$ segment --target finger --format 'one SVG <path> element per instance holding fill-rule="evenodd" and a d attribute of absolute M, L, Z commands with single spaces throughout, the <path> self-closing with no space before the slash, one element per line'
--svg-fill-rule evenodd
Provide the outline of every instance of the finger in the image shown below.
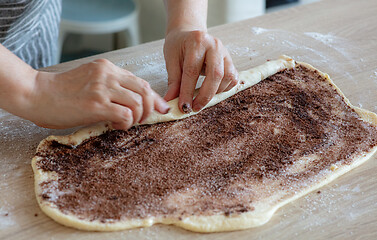
<path fill-rule="evenodd" d="M 138 94 L 130 90 L 125 88 L 120 87 L 116 89 L 112 89 L 111 94 L 112 94 L 110 98 L 111 102 L 128 108 L 131 109 L 133 117 L 133 124 L 139 123 L 142 118 L 144 112 L 146 111 L 150 113 L 152 111 L 151 110 L 143 108 L 143 97 Z"/>
<path fill-rule="evenodd" d="M 179 106 L 182 112 L 187 113 L 192 111 L 192 107 L 193 97 L 196 85 L 198 79 L 204 62 L 205 56 L 205 49 L 202 48 L 198 49 L 192 48 L 187 50 L 188 54 L 185 57 L 183 64 L 183 71 L 179 97 Z"/>
<path fill-rule="evenodd" d="M 230 79 L 230 83 L 229 84 L 223 91 L 228 91 L 237 85 L 239 81 L 238 74 L 238 72 L 235 67 L 230 56 L 228 55 L 224 60 L 224 66 L 225 74 L 224 74 L 226 78 Z"/>
<path fill-rule="evenodd" d="M 180 62 L 178 58 L 174 57 L 173 58 L 167 59 L 166 60 L 166 65 L 168 76 L 168 90 L 164 97 L 165 101 L 169 101 L 179 96 L 181 81 L 182 73 L 181 68 L 182 66 L 178 63 Z"/>
<path fill-rule="evenodd" d="M 238 81 L 238 75 L 236 70 L 232 62 L 232 59 L 229 57 L 225 57 L 224 60 L 224 76 L 217 92 L 218 93 L 224 92 L 225 90 L 228 91 L 232 88 L 237 85 Z"/>
<path fill-rule="evenodd" d="M 152 111 L 153 113 L 154 105 L 154 98 L 153 91 L 150 86 L 149 83 L 144 80 L 133 75 L 127 71 L 124 72 L 125 76 L 120 80 L 120 87 L 121 85 L 124 89 L 128 89 L 138 94 L 142 97 L 142 109 L 143 107 L 142 115 L 138 122 L 145 120 Z"/>
<path fill-rule="evenodd" d="M 142 117 L 139 121 L 135 122 L 134 121 L 134 124 L 138 122 L 143 123 L 153 111 L 154 109 L 159 112 L 163 114 L 165 114 L 169 112 L 170 108 L 169 106 L 164 99 L 152 90 L 152 107 L 148 109 L 144 108 L 144 104 L 142 109 L 140 106 L 140 103 L 136 102 L 138 101 L 138 97 L 136 94 L 133 98 L 129 96 L 134 94 L 136 93 L 131 92 L 127 92 L 130 90 L 122 88 L 124 89 L 120 89 L 114 94 L 112 102 L 118 104 L 125 106 L 131 109 L 133 113 L 133 119 L 136 121 L 139 116 L 141 115 L 141 110 L 142 112 Z"/>
<path fill-rule="evenodd" d="M 200 89 L 198 94 L 193 103 L 193 110 L 198 111 L 202 109 L 213 97 L 216 93 L 219 87 L 224 75 L 224 60 L 222 55 L 216 49 L 212 49 L 207 52 L 206 61 L 206 77 Z"/>
<path fill-rule="evenodd" d="M 133 126 L 134 123 L 132 110 L 124 106 L 122 106 L 118 104 L 114 104 L 112 103 L 108 109 L 108 113 L 107 111 L 104 121 L 109 121 L 112 123 L 112 127 L 115 129 L 122 130 L 126 130 Z"/>
<path fill-rule="evenodd" d="M 144 80 L 133 75 L 128 72 L 125 73 L 128 74 L 128 77 L 123 78 L 121 82 L 120 81 L 121 86 L 125 88 L 133 91 L 137 93 L 143 97 L 143 115 L 140 121 L 141 122 L 145 121 L 154 108 L 155 109 L 162 114 L 166 114 L 170 109 L 170 108 L 166 101 L 152 89 L 150 87 L 149 83 Z"/>
<path fill-rule="evenodd" d="M 160 96 L 155 92 L 154 93 L 154 109 L 158 112 L 162 114 L 166 114 L 170 111 L 170 107 L 166 101 Z"/>
<path fill-rule="evenodd" d="M 165 100 L 168 101 L 169 101 L 178 97 L 179 95 L 181 82 L 181 78 L 179 76 L 179 79 L 175 78 L 177 80 L 173 80 L 175 81 L 169 79 L 168 82 L 168 88 L 167 92 L 164 97 Z"/>

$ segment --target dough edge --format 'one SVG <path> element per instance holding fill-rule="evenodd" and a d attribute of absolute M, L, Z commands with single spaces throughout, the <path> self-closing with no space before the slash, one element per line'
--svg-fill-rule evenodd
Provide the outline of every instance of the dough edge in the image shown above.
<path fill-rule="evenodd" d="M 158 223 L 178 226 L 185 229 L 197 232 L 219 232 L 240 230 L 260 226 L 268 222 L 277 209 L 329 183 L 335 179 L 360 165 L 369 159 L 377 150 L 377 145 L 370 152 L 355 159 L 351 165 L 342 166 L 334 169 L 327 169 L 323 177 L 310 187 L 274 205 L 263 205 L 259 206 L 253 211 L 227 216 L 222 214 L 206 216 L 195 216 L 185 217 L 181 220 L 171 218 L 155 217 L 140 219 L 123 220 L 114 222 L 104 223 L 97 221 L 89 221 L 82 219 L 70 214 L 65 214 L 56 208 L 52 203 L 43 201 L 40 195 L 41 191 L 39 184 L 49 179 L 55 179 L 54 173 L 49 172 L 45 172 L 37 168 L 36 164 L 42 158 L 35 156 L 32 160 L 32 166 L 34 173 L 34 183 L 36 199 L 40 207 L 44 213 L 56 221 L 63 225 L 83 230 L 94 231 L 116 231 L 142 227 L 148 227 Z M 318 71 L 336 90 L 344 99 L 345 102 L 365 121 L 377 126 L 377 116 L 375 113 L 353 106 L 337 86 L 333 83 L 328 74 L 322 72 L 309 64 L 301 62 L 296 62 L 291 58 L 283 55 L 277 60 L 267 62 L 257 67 L 239 73 L 239 79 L 245 84 L 239 84 L 228 92 L 217 94 L 205 108 L 212 106 L 239 92 L 248 88 L 266 78 L 276 73 L 285 69 L 290 69 L 298 65 L 302 65 L 310 69 Z M 37 151 L 44 148 L 47 142 L 54 140 L 62 144 L 77 146 L 83 141 L 91 137 L 99 135 L 111 129 L 110 123 L 102 123 L 81 129 L 72 134 L 64 136 L 50 136 L 40 142 Z M 182 114 L 177 106 L 178 99 L 174 99 L 168 103 L 172 109 L 168 114 L 163 115 L 154 112 L 147 120 L 145 124 L 152 124 L 186 118 L 197 113 Z"/>

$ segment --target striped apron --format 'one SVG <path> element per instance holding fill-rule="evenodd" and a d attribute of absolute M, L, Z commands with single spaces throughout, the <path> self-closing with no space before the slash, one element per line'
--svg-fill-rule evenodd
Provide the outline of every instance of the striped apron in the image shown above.
<path fill-rule="evenodd" d="M 7 48 L 24 61 L 33 67 L 37 69 L 55 64 L 55 58 L 57 51 L 60 18 L 61 12 L 61 0 L 0 0 L 0 43 Z"/>

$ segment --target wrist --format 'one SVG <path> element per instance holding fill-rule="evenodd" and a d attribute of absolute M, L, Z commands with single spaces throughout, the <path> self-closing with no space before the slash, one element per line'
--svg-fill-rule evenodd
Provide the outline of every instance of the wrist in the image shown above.
<path fill-rule="evenodd" d="M 37 79 L 38 73 L 39 73 L 36 69 L 31 69 L 26 75 L 24 80 L 19 84 L 18 92 L 17 95 L 14 100 L 15 111 L 18 111 L 14 113 L 14 114 L 26 119 L 31 120 L 32 120 L 31 113 L 33 112 L 33 108 L 35 108 L 34 99 L 34 94 L 36 87 L 35 87 Z"/>
<path fill-rule="evenodd" d="M 31 94 L 33 91 L 34 86 L 38 72 L 34 69 L 29 66 L 19 72 L 13 75 L 13 77 L 9 78 L 9 81 L 4 81 L 3 84 L 6 85 L 1 87 L 8 90 L 0 94 L 2 98 L 0 102 L 2 103 L 0 107 L 11 113 L 24 118 L 27 113 L 31 103 Z"/>
<path fill-rule="evenodd" d="M 183 23 L 182 23 L 180 24 L 175 24 L 167 27 L 166 33 L 166 37 L 169 33 L 176 32 L 185 32 L 196 31 L 200 31 L 207 32 L 207 26 L 202 24 Z"/>
<path fill-rule="evenodd" d="M 165 3 L 167 11 L 167 22 L 166 35 L 173 31 L 207 31 L 207 11 L 208 5 L 207 0 L 178 0 L 180 1 L 172 0 L 165 0 Z"/>

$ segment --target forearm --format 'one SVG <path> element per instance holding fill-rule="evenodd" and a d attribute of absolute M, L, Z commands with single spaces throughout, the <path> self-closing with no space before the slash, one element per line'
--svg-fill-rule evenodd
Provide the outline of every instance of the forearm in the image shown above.
<path fill-rule="evenodd" d="M 19 116 L 24 117 L 23 114 L 28 107 L 28 96 L 33 87 L 34 81 L 38 73 L 38 72 L 31 67 L 16 56 L 3 46 L 0 43 L 0 108 Z"/>
<path fill-rule="evenodd" d="M 172 30 L 176 29 L 192 31 L 195 30 L 202 30 L 207 31 L 207 26 L 206 22 L 207 20 L 207 16 L 208 0 L 164 0 L 165 5 L 167 12 L 167 17 L 168 19 L 166 32 L 167 34 Z"/>
<path fill-rule="evenodd" d="M 169 110 L 169 105 L 156 93 L 150 87 L 148 83 L 129 72 L 116 66 L 108 60 L 100 59 L 80 66 L 67 72 L 59 73 L 50 73 L 35 70 L 5 48 L 0 43 L 0 108 L 33 122 L 39 126 L 51 128 L 66 128 L 106 121 L 112 123 L 113 128 L 126 130 L 136 123 L 143 122 L 154 110 L 165 115 Z"/>

